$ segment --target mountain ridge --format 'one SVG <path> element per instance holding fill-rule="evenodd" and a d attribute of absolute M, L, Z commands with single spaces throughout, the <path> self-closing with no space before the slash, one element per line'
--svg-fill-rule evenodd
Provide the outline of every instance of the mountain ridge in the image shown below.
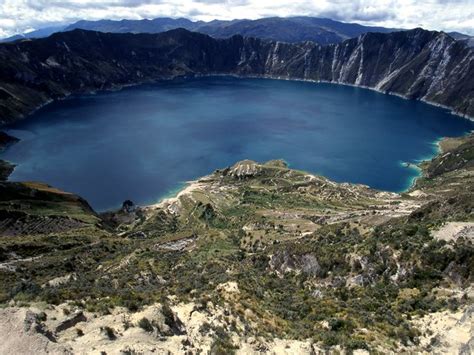
<path fill-rule="evenodd" d="M 420 29 L 386 34 L 368 33 L 342 43 L 323 46 L 308 42 L 294 44 L 270 41 L 237 35 L 226 39 L 215 39 L 207 35 L 176 28 L 167 32 L 156 34 L 105 33 L 81 30 L 57 33 L 47 38 L 0 44 L 0 124 L 5 124 L 26 116 L 47 103 L 70 95 L 96 91 L 189 75 L 212 75 L 219 74 L 317 81 L 360 86 L 412 99 L 417 99 L 449 108 L 455 113 L 467 117 L 474 117 L 474 84 L 471 79 L 474 75 L 474 55 L 472 50 L 464 44 L 456 41 L 444 33 Z"/>
<path fill-rule="evenodd" d="M 162 18 L 135 20 L 99 20 L 93 21 L 81 20 L 69 25 L 44 28 L 26 34 L 13 36 L 2 41 L 8 41 L 17 40 L 23 38 L 40 38 L 50 35 L 55 32 L 63 32 L 78 29 L 117 33 L 158 33 L 167 31 L 172 29 L 181 28 L 210 35 L 216 38 L 226 38 L 236 34 L 273 40 L 278 40 L 290 42 L 299 42 L 309 40 L 321 44 L 337 43 L 349 38 L 354 37 L 366 32 L 390 32 L 396 29 L 372 26 L 365 26 L 355 23 L 346 23 L 325 18 L 298 16 L 294 17 L 271 17 L 252 20 L 246 19 L 199 21 L 194 21 L 184 18 Z"/>
<path fill-rule="evenodd" d="M 24 39 L 41 38 L 46 37 L 56 32 L 63 32 L 78 29 L 82 29 L 102 32 L 123 33 L 158 33 L 178 28 L 184 28 L 191 31 L 204 33 L 217 38 L 226 38 L 238 34 L 248 37 L 255 37 L 277 41 L 284 41 L 294 43 L 306 41 L 312 41 L 323 45 L 333 43 L 339 43 L 347 39 L 356 37 L 364 33 L 371 32 L 387 33 L 400 31 L 409 29 L 388 28 L 379 26 L 368 26 L 350 22 L 344 22 L 322 17 L 300 16 L 290 17 L 266 17 L 253 20 L 247 19 L 199 21 L 193 21 L 186 18 L 176 18 L 162 17 L 151 19 L 132 20 L 128 19 L 116 20 L 80 20 L 71 24 L 54 26 L 41 28 L 27 33 L 19 34 L 0 40 L 0 42 L 7 42 Z M 471 47 L 474 45 L 474 37 L 454 31 L 447 33 L 456 40 L 463 41 Z"/>

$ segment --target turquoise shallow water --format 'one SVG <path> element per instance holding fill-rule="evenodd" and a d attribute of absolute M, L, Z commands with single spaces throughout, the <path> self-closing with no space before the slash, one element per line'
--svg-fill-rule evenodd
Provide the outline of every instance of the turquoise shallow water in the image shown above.
<path fill-rule="evenodd" d="M 22 138 L 0 156 L 18 165 L 10 180 L 39 180 L 84 197 L 98 210 L 118 207 L 125 198 L 141 204 L 152 203 L 181 186 L 184 181 L 191 180 L 244 159 L 262 161 L 281 158 L 290 163 L 291 167 L 323 175 L 340 182 L 363 183 L 375 188 L 393 191 L 405 190 L 417 174 L 416 170 L 404 167 L 402 162 L 412 162 L 432 156 L 436 153 L 435 141 L 443 136 L 457 136 L 474 129 L 473 122 L 451 115 L 445 110 L 416 101 L 409 101 L 363 89 L 337 85 L 258 79 L 241 79 L 226 77 L 183 79 L 73 98 L 48 105 L 27 119 L 9 127 L 8 132 Z"/>

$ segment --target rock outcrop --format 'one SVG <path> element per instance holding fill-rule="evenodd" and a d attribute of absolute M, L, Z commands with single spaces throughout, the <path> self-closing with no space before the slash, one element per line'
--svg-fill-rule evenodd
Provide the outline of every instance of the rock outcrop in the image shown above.
<path fill-rule="evenodd" d="M 0 131 L 0 151 L 10 145 L 15 143 L 19 141 L 19 139 L 15 137 L 11 136 L 4 132 Z"/>
<path fill-rule="evenodd" d="M 77 311 L 72 315 L 68 317 L 57 325 L 55 329 L 55 333 L 58 333 L 65 330 L 73 327 L 80 322 L 86 322 L 87 318 L 86 317 L 82 311 Z"/>
<path fill-rule="evenodd" d="M 8 162 L 1 160 L 0 161 L 0 181 L 5 181 L 13 171 L 14 169 L 14 165 Z M 4 132 L 0 131 L 0 152 L 5 149 L 10 145 L 15 143 L 19 141 L 19 139 L 15 137 L 13 137 Z"/>

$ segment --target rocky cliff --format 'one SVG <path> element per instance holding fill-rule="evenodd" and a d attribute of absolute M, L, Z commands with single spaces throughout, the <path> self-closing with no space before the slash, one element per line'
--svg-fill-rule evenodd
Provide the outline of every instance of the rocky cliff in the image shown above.
<path fill-rule="evenodd" d="M 74 94 L 114 88 L 184 75 L 228 74 L 323 81 L 361 86 L 414 99 L 419 99 L 448 107 L 458 114 L 474 117 L 474 52 L 463 43 L 455 41 L 448 34 L 419 29 L 385 34 L 379 33 L 368 33 L 335 45 L 322 46 L 311 42 L 294 44 L 234 36 L 227 39 L 214 39 L 206 35 L 178 29 L 158 34 L 115 34 L 78 30 L 55 34 L 47 38 L 0 44 L 0 124 L 9 123 L 27 115 L 48 102 Z"/>

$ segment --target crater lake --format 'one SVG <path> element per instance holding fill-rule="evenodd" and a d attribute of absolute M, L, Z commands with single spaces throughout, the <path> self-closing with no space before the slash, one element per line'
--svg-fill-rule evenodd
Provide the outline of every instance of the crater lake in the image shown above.
<path fill-rule="evenodd" d="M 17 165 L 9 180 L 16 181 L 42 181 L 61 189 L 78 194 L 88 200 L 95 209 L 100 211 L 120 207 L 123 200 L 129 199 L 139 204 L 150 204 L 172 194 L 186 182 L 246 159 L 262 162 L 274 159 L 284 159 L 291 167 L 321 175 L 338 182 L 362 183 L 377 189 L 399 192 L 409 188 L 419 171 L 404 164 L 431 158 L 437 151 L 436 141 L 444 136 L 458 136 L 474 129 L 474 122 L 450 114 L 447 110 L 416 101 L 412 101 L 360 88 L 332 84 L 264 79 L 242 79 L 230 77 L 205 77 L 190 79 L 179 79 L 123 89 L 119 91 L 74 97 L 48 105 L 26 119 L 8 127 L 6 131 L 22 140 L 8 148 L 0 157 Z"/>

